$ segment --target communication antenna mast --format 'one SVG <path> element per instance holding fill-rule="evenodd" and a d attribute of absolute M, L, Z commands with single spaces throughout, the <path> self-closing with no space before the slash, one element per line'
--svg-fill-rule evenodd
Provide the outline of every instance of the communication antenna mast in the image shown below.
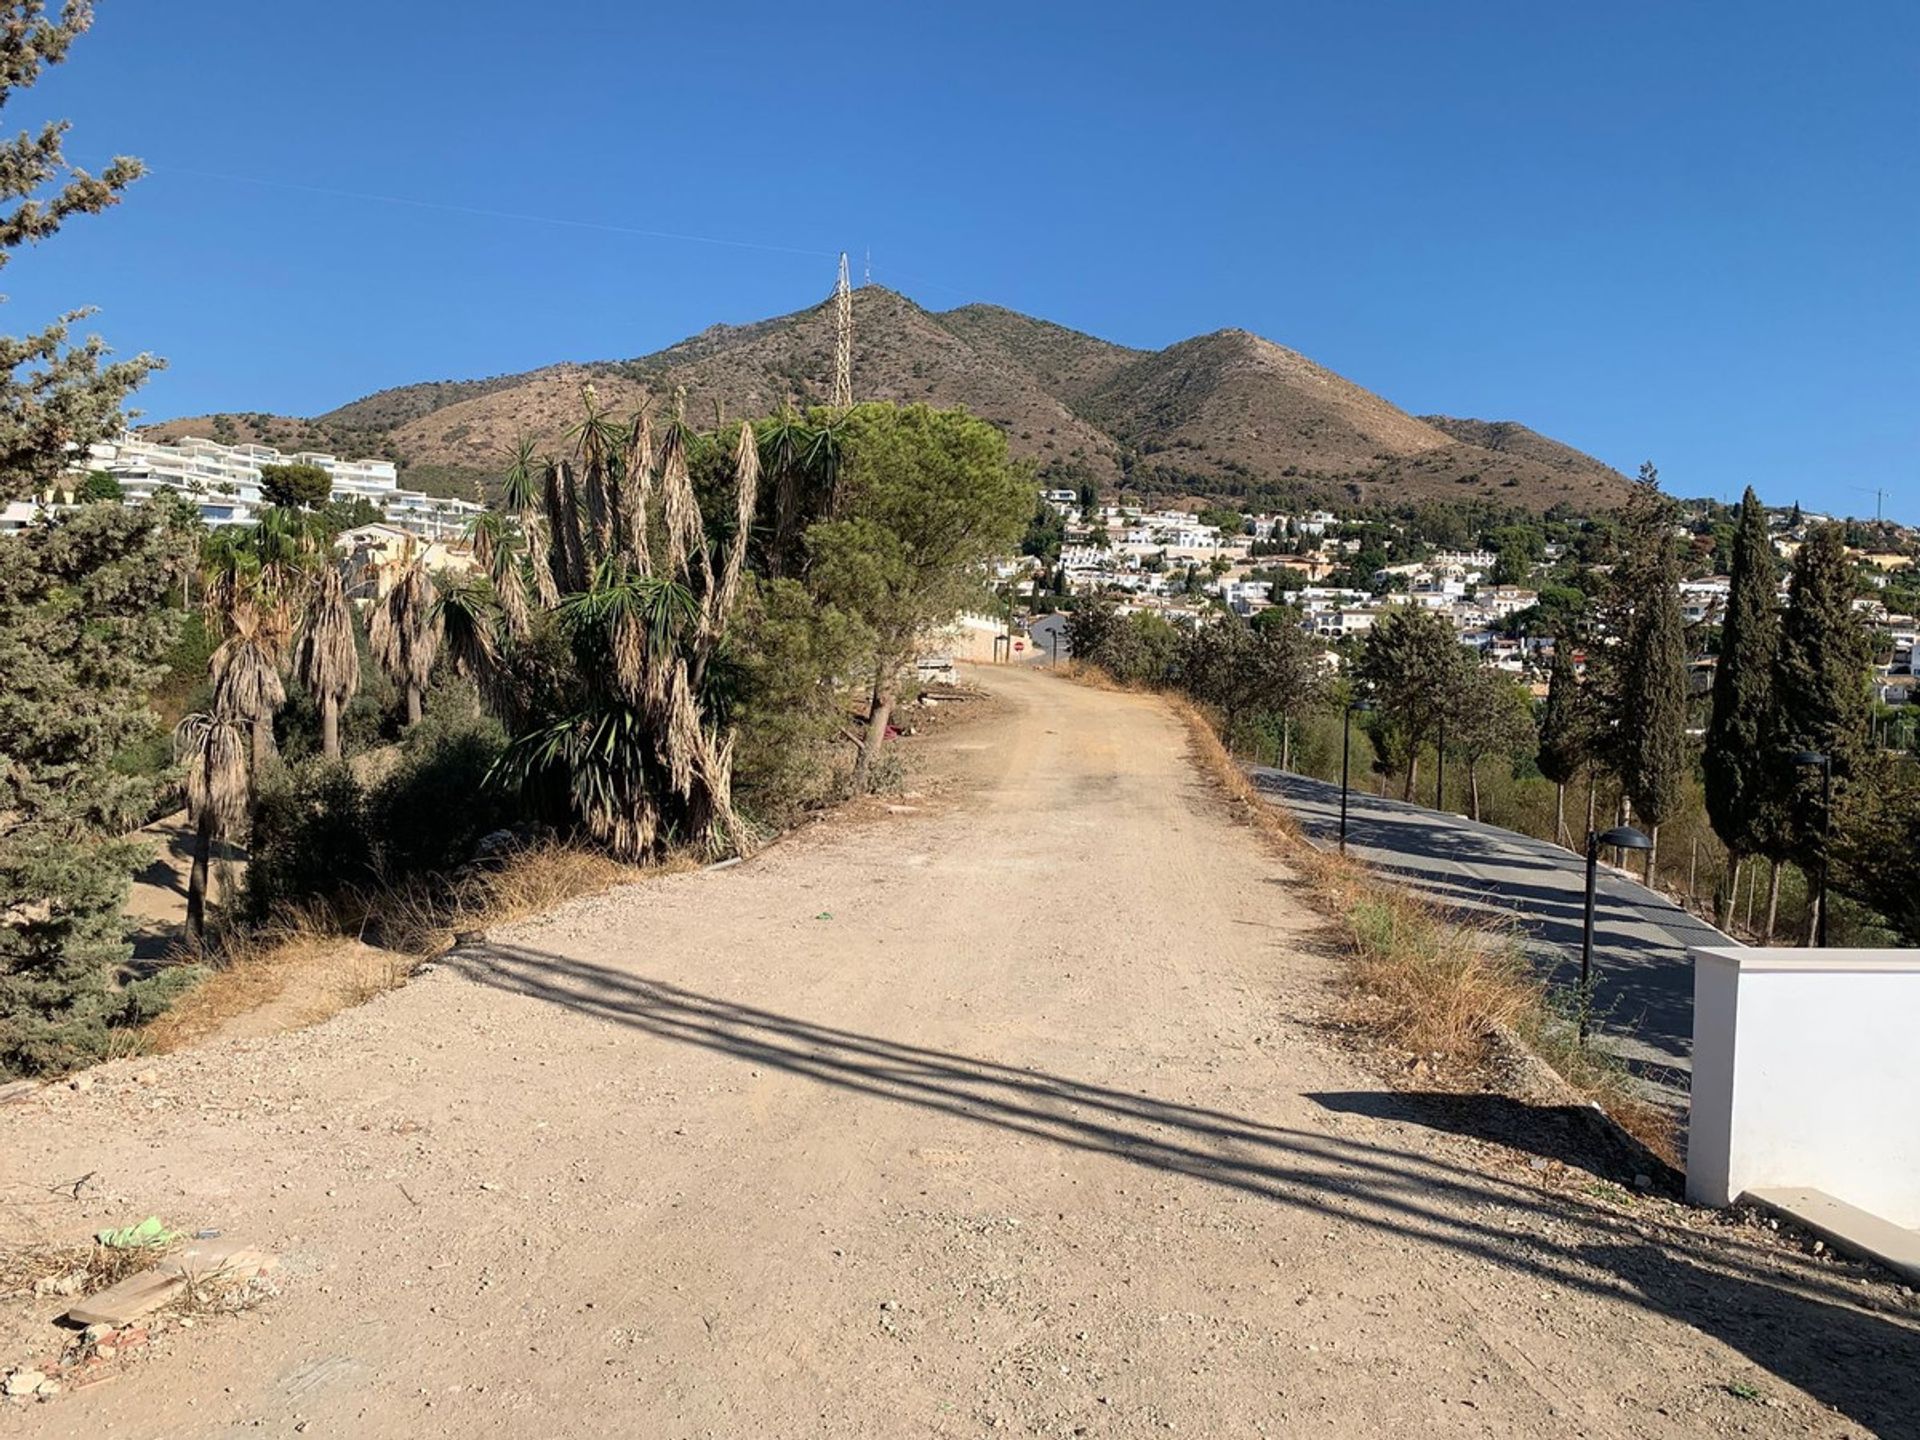
<path fill-rule="evenodd" d="M 872 283 L 871 268 L 871 251 L 870 246 L 865 249 L 863 271 L 863 288 L 870 287 Z"/>
<path fill-rule="evenodd" d="M 1883 517 L 1883 511 L 1884 501 L 1888 493 L 1884 488 L 1853 486 L 1851 488 L 1861 493 L 1874 495 L 1876 502 L 1876 510 L 1875 519 L 1879 522 Z"/>
<path fill-rule="evenodd" d="M 841 251 L 835 295 L 835 365 L 832 404 L 844 410 L 852 405 L 851 369 L 852 333 L 852 308 L 847 254 Z"/>

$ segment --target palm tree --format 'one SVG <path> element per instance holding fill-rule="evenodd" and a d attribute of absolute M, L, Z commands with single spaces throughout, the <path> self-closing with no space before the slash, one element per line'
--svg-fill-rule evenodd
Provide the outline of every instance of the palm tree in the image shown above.
<path fill-rule="evenodd" d="M 391 584 L 384 597 L 376 602 L 369 622 L 369 641 L 375 659 L 397 687 L 404 690 L 408 725 L 417 724 L 422 715 L 424 695 L 438 651 L 441 632 L 435 603 L 435 590 L 421 557 L 409 545 L 395 565 Z"/>
<path fill-rule="evenodd" d="M 256 788 L 273 749 L 273 721 L 287 694 L 280 673 L 280 653 L 276 625 L 251 597 L 236 598 L 225 616 L 228 635 L 211 657 L 211 671 L 214 689 L 214 709 L 219 713 L 250 725 L 252 738 L 252 779 Z"/>
<path fill-rule="evenodd" d="M 302 682 L 314 696 L 321 713 L 323 754 L 329 759 L 340 759 L 339 719 L 342 710 L 359 688 L 360 668 L 350 609 L 338 565 L 328 565 L 319 572 L 297 652 L 296 668 Z"/>
<path fill-rule="evenodd" d="M 188 817 L 197 831 L 187 897 L 187 930 L 196 944 L 204 940 L 206 896 L 209 864 L 214 843 L 237 833 L 246 817 L 248 780 L 245 747 L 238 722 L 216 709 L 215 713 L 190 713 L 176 727 L 173 738 L 176 758 L 184 763 Z"/>

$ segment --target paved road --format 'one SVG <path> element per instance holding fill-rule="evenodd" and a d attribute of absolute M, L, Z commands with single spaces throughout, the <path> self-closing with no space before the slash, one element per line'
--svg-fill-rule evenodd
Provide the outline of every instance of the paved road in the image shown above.
<path fill-rule="evenodd" d="M 1577 982 L 1584 909 L 1584 859 L 1558 846 L 1494 826 L 1354 790 L 1349 797 L 1349 852 L 1449 903 L 1512 914 L 1530 935 L 1529 953 L 1551 981 L 1572 991 Z M 1597 888 L 1595 959 L 1599 1034 L 1641 1077 L 1675 1094 L 1683 1094 L 1690 1065 L 1692 978 L 1687 946 L 1734 943 L 1710 925 L 1604 865 Z M 1339 786 L 1259 766 L 1253 771 L 1259 787 L 1283 801 L 1315 840 L 1331 843 L 1338 834 Z"/>

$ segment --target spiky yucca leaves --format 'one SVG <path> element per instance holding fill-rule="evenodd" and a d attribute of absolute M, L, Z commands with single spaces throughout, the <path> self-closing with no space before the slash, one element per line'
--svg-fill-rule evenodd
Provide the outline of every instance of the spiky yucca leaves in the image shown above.
<path fill-rule="evenodd" d="M 196 842 L 187 895 L 187 929 L 196 943 L 204 937 L 207 882 L 213 844 L 239 833 L 247 814 L 248 771 L 240 725 L 234 717 L 217 711 L 189 714 L 176 727 L 173 738 L 176 760 L 184 766 L 188 820 L 196 827 Z"/>
<path fill-rule="evenodd" d="M 478 576 L 442 574 L 434 577 L 435 594 L 430 621 L 440 638 L 439 643 L 457 674 L 471 681 L 495 709 L 504 712 L 511 707 L 497 692 L 504 682 L 499 663 L 499 644 L 495 631 L 496 600 L 488 581 Z"/>
<path fill-rule="evenodd" d="M 616 470 L 617 460 L 626 444 L 625 429 L 599 410 L 592 385 L 587 385 L 582 392 L 587 414 L 567 435 L 574 444 L 580 467 L 583 508 L 579 545 L 587 568 L 595 567 L 615 550 L 616 532 L 620 526 L 620 484 Z"/>
<path fill-rule="evenodd" d="M 789 401 L 780 414 L 759 435 L 761 469 L 771 490 L 762 542 L 764 563 L 769 576 L 777 579 L 798 569 L 804 558 L 803 535 L 807 525 L 816 520 L 833 518 L 838 512 L 843 449 L 843 417 L 836 412 L 815 410 L 803 418 Z"/>
<path fill-rule="evenodd" d="M 322 753 L 329 759 L 340 759 L 339 719 L 343 708 L 359 690 L 360 666 L 353 628 L 352 614 L 338 566 L 328 565 L 317 573 L 296 655 L 296 669 L 302 683 L 315 698 L 322 720 Z"/>
<path fill-rule="evenodd" d="M 275 620 L 249 597 L 236 600 L 226 614 L 227 637 L 214 652 L 210 664 L 216 712 L 248 724 L 251 728 L 253 781 L 256 787 L 273 747 L 273 720 L 287 697 L 280 671 L 281 643 Z"/>
<path fill-rule="evenodd" d="M 435 590 L 421 558 L 409 548 L 395 564 L 390 587 L 372 608 L 369 624 L 369 640 L 374 659 L 405 696 L 408 725 L 416 724 L 422 716 L 424 696 L 439 648 L 440 635 Z"/>
<path fill-rule="evenodd" d="M 715 855 L 747 844 L 731 802 L 732 736 L 707 713 L 703 680 L 738 598 L 759 481 L 759 448 L 751 427 L 744 427 L 733 450 L 733 511 L 718 528 L 726 540 L 710 541 L 690 473 L 689 450 L 695 438 L 677 409 L 661 432 L 656 465 L 651 427 L 644 412 L 625 430 L 612 429 L 589 409 L 589 423 L 576 431 L 578 475 L 586 477 L 587 504 L 568 508 L 566 497 L 572 461 L 550 463 L 545 488 L 557 571 L 570 578 L 573 556 L 595 557 L 580 585 L 568 581 L 553 611 L 572 656 L 571 674 L 553 679 L 549 721 L 527 728 L 493 702 L 519 734 L 501 763 L 500 776 L 531 788 L 563 786 L 568 807 L 589 834 L 625 858 L 650 858 L 671 844 L 691 843 Z"/>
<path fill-rule="evenodd" d="M 786 574 L 798 540 L 804 457 L 812 436 L 790 401 L 759 437 L 761 469 L 771 482 L 771 510 L 765 546 L 766 569 L 769 577 L 777 579 Z"/>
<path fill-rule="evenodd" d="M 519 522 L 533 580 L 535 595 L 541 605 L 550 608 L 558 603 L 558 589 L 552 565 L 552 540 L 541 513 L 541 484 L 537 477 L 539 468 L 532 439 L 523 436 L 517 441 L 506 475 L 504 506 Z"/>

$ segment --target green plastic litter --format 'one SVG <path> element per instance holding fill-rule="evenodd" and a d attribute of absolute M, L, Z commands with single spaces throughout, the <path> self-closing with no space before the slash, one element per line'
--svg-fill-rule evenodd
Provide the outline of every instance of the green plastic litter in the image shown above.
<path fill-rule="evenodd" d="M 141 1248 L 165 1245 L 177 1237 L 177 1232 L 169 1231 L 157 1217 L 151 1216 L 136 1225 L 115 1229 L 97 1231 L 95 1238 L 99 1244 L 113 1248 Z"/>
<path fill-rule="evenodd" d="M 831 912 L 822 912 L 815 917 L 818 920 L 831 920 L 833 917 Z"/>

